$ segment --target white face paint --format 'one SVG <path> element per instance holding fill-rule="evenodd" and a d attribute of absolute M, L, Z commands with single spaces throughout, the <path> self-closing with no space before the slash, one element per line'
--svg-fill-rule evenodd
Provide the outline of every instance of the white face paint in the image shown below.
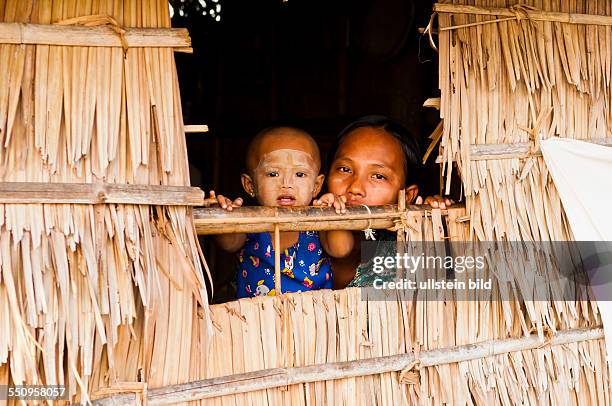
<path fill-rule="evenodd" d="M 259 203 L 264 206 L 308 206 L 318 191 L 318 184 L 317 180 L 319 168 L 312 156 L 304 151 L 289 149 L 279 149 L 263 155 L 258 165 L 254 171 L 254 178 L 255 194 Z"/>

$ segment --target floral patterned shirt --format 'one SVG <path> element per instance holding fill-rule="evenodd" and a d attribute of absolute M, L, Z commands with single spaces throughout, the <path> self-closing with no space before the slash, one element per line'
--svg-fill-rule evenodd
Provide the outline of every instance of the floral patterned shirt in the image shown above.
<path fill-rule="evenodd" d="M 332 273 L 329 258 L 323 252 L 317 231 L 299 232 L 298 242 L 284 251 L 280 256 L 281 264 L 281 289 L 283 293 L 330 288 L 332 287 Z M 241 298 L 276 294 L 274 280 L 274 251 L 270 232 L 262 233 L 249 233 L 244 247 L 239 254 L 239 264 L 237 272 L 237 297 Z"/>

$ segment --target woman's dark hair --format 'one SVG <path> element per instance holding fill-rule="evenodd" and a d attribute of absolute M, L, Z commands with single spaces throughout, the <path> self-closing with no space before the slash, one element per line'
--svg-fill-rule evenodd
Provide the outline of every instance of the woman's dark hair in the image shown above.
<path fill-rule="evenodd" d="M 338 149 L 348 134 L 357 129 L 365 127 L 378 128 L 383 130 L 398 140 L 401 145 L 404 158 L 404 172 L 405 176 L 404 187 L 414 184 L 420 184 L 421 166 L 421 156 L 419 143 L 414 134 L 397 122 L 381 115 L 367 115 L 352 122 L 339 133 L 334 142 L 326 157 L 325 173 L 328 174 Z"/>

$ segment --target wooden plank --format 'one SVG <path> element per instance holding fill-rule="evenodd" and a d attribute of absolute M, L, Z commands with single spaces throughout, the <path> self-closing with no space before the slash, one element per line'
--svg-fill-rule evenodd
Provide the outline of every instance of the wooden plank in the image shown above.
<path fill-rule="evenodd" d="M 434 108 L 438 110 L 440 110 L 441 100 L 440 96 L 435 98 L 430 98 L 426 99 L 424 103 L 423 102 L 423 107 L 429 107 Z"/>
<path fill-rule="evenodd" d="M 112 29 L 106 26 L 89 27 L 41 24 L 12 23 L 0 23 L 0 44 L 35 44 L 69 46 L 114 47 L 122 47 L 120 36 Z M 149 47 L 164 48 L 173 48 L 180 52 L 191 52 L 191 41 L 187 29 L 181 28 L 125 28 L 124 37 L 129 48 Z"/>
<path fill-rule="evenodd" d="M 337 214 L 333 208 L 313 207 L 309 206 L 288 208 L 284 207 L 245 207 L 235 208 L 231 212 L 218 208 L 195 208 L 193 212 L 196 229 L 199 235 L 211 234 L 258 232 L 273 232 L 277 223 L 280 231 L 353 230 L 364 230 L 369 227 L 373 229 L 388 229 L 395 225 L 394 221 L 399 219 L 402 212 L 395 205 L 369 206 L 370 213 L 366 207 L 359 206 L 347 208 L 347 212 L 343 214 Z M 420 212 L 430 211 L 431 207 L 427 205 L 407 205 L 407 211 Z M 458 205 L 450 209 L 441 211 L 445 216 L 449 210 L 462 210 L 462 206 Z"/>
<path fill-rule="evenodd" d="M 184 125 L 184 129 L 185 133 L 199 133 L 208 132 L 209 130 L 208 126 L 206 125 Z"/>
<path fill-rule="evenodd" d="M 269 369 L 209 379 L 148 390 L 147 397 L 147 405 L 160 405 L 204 399 L 304 383 L 326 381 L 400 371 L 416 361 L 415 353 L 400 354 L 359 360 L 322 364 L 302 367 Z M 547 342 L 539 338 L 537 334 L 518 338 L 485 341 L 480 343 L 423 351 L 419 353 L 418 360 L 421 368 L 480 359 L 491 356 L 540 348 L 547 345 L 556 346 L 591 340 L 604 339 L 603 328 L 581 328 L 559 331 Z M 135 395 L 126 394 L 95 400 L 93 405 L 124 405 L 133 404 L 136 399 Z"/>
<path fill-rule="evenodd" d="M 470 146 L 470 160 L 474 161 L 485 160 L 510 159 L 525 158 L 532 156 L 541 156 L 542 154 L 540 149 L 530 152 L 531 143 L 524 142 L 526 143 L 502 144 L 475 144 Z M 612 137 L 600 139 L 579 140 L 582 141 L 604 146 L 612 146 Z M 438 156 L 436 160 L 437 164 L 442 162 L 442 157 Z"/>
<path fill-rule="evenodd" d="M 47 183 L 25 182 L 0 182 L 0 204 L 102 204 L 106 203 L 125 204 L 200 206 L 204 203 L 204 193 L 201 189 L 194 187 L 159 185 L 107 184 L 71 183 Z"/>
<path fill-rule="evenodd" d="M 524 8 L 519 13 L 527 15 L 523 18 L 535 21 L 548 21 L 573 24 L 599 25 L 608 26 L 612 26 L 612 16 L 572 13 L 544 11 L 540 10 L 531 10 Z M 433 7 L 433 11 L 439 13 L 467 14 L 500 17 L 516 17 L 517 13 L 507 8 L 490 8 L 464 5 L 452 4 L 435 3 Z"/>

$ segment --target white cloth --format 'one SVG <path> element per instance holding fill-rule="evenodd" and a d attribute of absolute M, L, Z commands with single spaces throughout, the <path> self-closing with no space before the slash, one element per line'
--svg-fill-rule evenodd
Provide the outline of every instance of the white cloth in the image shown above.
<path fill-rule="evenodd" d="M 573 232 L 575 239 L 579 241 L 612 241 L 612 217 L 608 214 L 612 200 L 612 148 L 582 141 L 562 138 L 552 138 L 541 142 L 541 147 L 544 158 L 550 173 L 559 193 Z"/>
<path fill-rule="evenodd" d="M 582 141 L 562 138 L 552 138 L 541 142 L 541 149 L 547 166 L 559 194 L 573 234 L 576 241 L 612 241 L 612 217 L 609 212 L 612 201 L 612 148 Z M 612 291 L 612 283 L 596 283 L 593 287 L 603 322 L 606 341 L 608 364 L 612 366 Z"/>

